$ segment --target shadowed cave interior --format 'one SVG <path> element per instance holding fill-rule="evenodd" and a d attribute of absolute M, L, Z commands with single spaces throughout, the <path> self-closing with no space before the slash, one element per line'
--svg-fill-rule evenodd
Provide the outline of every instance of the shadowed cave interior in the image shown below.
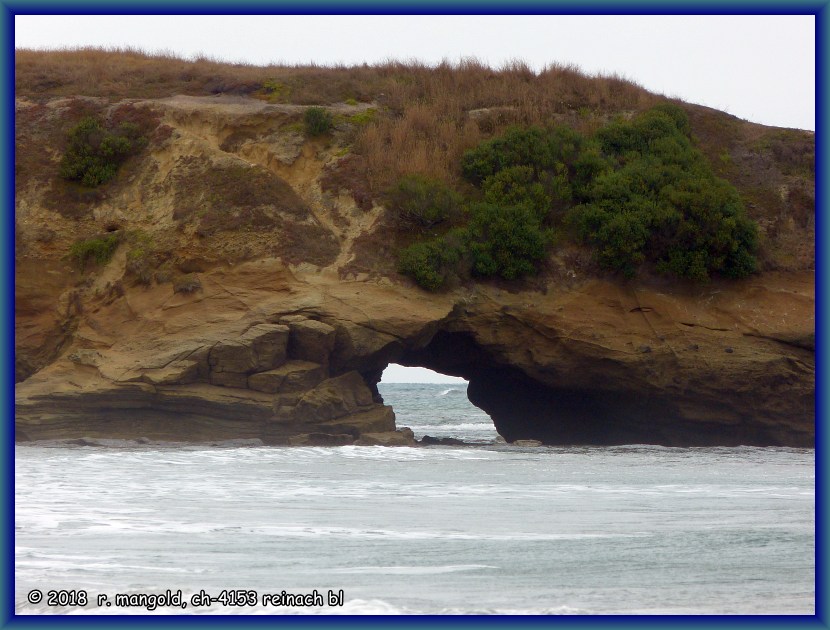
<path fill-rule="evenodd" d="M 765 445 L 770 443 L 770 438 L 757 431 L 749 432 L 741 426 L 709 426 L 703 422 L 665 421 L 677 417 L 671 401 L 655 397 L 613 389 L 606 384 L 581 388 L 557 388 L 539 382 L 515 367 L 499 363 L 466 332 L 438 331 L 425 346 L 392 353 L 383 368 L 362 373 L 378 399 L 382 399 L 376 388 L 384 370 L 390 362 L 409 367 L 423 367 L 445 375 L 461 377 L 468 381 L 467 395 L 471 403 L 489 415 L 498 433 L 509 442 L 522 439 L 538 440 L 548 445 L 596 445 L 653 444 L 667 446 L 710 446 Z M 394 405 L 394 401 L 384 400 L 386 404 Z"/>

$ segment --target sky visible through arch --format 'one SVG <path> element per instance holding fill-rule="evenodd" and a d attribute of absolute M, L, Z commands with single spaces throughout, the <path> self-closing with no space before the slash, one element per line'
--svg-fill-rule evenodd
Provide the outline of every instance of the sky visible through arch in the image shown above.
<path fill-rule="evenodd" d="M 591 15 L 494 15 L 440 16 L 350 15 L 172 16 L 16 15 L 15 20 L 15 47 L 46 49 L 87 46 L 134 47 L 150 52 L 164 51 L 187 58 L 202 55 L 229 62 L 343 65 L 414 59 L 431 64 L 474 57 L 496 68 L 512 60 L 523 60 L 537 71 L 551 63 L 574 64 L 589 74 L 616 74 L 639 84 L 650 91 L 723 110 L 738 117 L 766 125 L 815 130 L 815 17 L 811 15 Z"/>
<path fill-rule="evenodd" d="M 426 383 L 465 383 L 466 381 L 462 378 L 444 375 L 422 367 L 407 367 L 396 364 L 390 364 L 384 372 L 381 382 L 386 383 L 401 383 L 405 382 Z"/>

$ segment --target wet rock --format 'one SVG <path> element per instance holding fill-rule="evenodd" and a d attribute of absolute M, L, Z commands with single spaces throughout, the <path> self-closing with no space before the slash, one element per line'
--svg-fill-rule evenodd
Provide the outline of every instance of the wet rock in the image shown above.
<path fill-rule="evenodd" d="M 361 411 L 318 424 L 322 431 L 336 433 L 349 433 L 357 437 L 369 433 L 382 433 L 395 431 L 395 415 L 392 407 L 381 405 L 375 405 L 365 411 Z"/>
<path fill-rule="evenodd" d="M 420 444 L 425 445 L 450 445 L 454 446 L 459 445 L 463 445 L 467 444 L 464 441 L 454 438 L 447 437 L 439 438 L 427 435 L 425 435 L 420 439 Z"/>
<path fill-rule="evenodd" d="M 237 448 L 260 447 L 265 445 L 262 439 L 256 438 L 252 438 L 250 439 L 236 439 L 216 441 L 210 443 L 210 446 L 229 448 Z"/>
<path fill-rule="evenodd" d="M 335 434 L 325 433 L 304 433 L 289 438 L 289 444 L 293 446 L 340 446 L 349 445 L 354 442 L 354 437 L 346 433 Z"/>
<path fill-rule="evenodd" d="M 543 445 L 542 441 L 530 439 L 518 439 L 510 443 L 514 446 L 523 447 L 538 447 Z"/>
<path fill-rule="evenodd" d="M 65 440 L 64 443 L 68 445 L 79 446 L 100 446 L 100 442 L 91 438 L 84 437 L 75 439 Z"/>
<path fill-rule="evenodd" d="M 408 428 L 404 427 L 396 431 L 392 431 L 373 433 L 372 432 L 361 434 L 360 438 L 353 443 L 358 446 L 413 446 L 417 445 L 413 432 Z"/>
<path fill-rule="evenodd" d="M 357 372 L 352 371 L 338 377 L 325 380 L 314 388 L 302 395 L 292 412 L 293 419 L 299 421 L 324 421 L 334 419 L 354 413 L 358 411 L 367 410 L 375 405 L 371 393 L 363 379 Z"/>

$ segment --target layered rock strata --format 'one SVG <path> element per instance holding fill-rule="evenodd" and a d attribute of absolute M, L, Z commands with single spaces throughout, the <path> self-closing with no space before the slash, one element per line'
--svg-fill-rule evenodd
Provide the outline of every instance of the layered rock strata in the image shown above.
<path fill-rule="evenodd" d="M 130 288 L 121 299 L 88 314 L 75 334 L 76 347 L 16 387 L 18 440 L 78 437 L 185 440 L 260 439 L 269 444 L 412 444 L 411 432 L 396 432 L 394 410 L 383 404 L 375 386 L 389 362 L 423 366 L 469 379 L 469 399 L 488 413 L 506 440 L 535 439 L 547 444 L 781 445 L 812 446 L 814 371 L 812 279 L 804 274 L 773 274 L 740 283 L 685 290 L 662 285 L 621 285 L 592 279 L 543 293 L 511 293 L 494 288 L 432 296 L 392 283 L 346 282 L 325 273 L 297 274 L 277 260 L 262 260 L 202 274 L 203 292 L 184 297 L 167 286 Z"/>
<path fill-rule="evenodd" d="M 472 282 L 440 294 L 428 294 L 393 272 L 397 246 L 383 207 L 322 185 L 349 156 L 355 131 L 351 117 L 367 111 L 368 104 L 330 106 L 340 121 L 329 138 L 306 138 L 301 132 L 304 107 L 225 95 L 111 103 L 95 97 L 16 100 L 15 312 L 16 434 L 18 440 L 72 439 L 99 440 L 135 439 L 198 442 L 229 440 L 280 445 L 413 444 L 412 432 L 396 426 L 394 412 L 379 396 L 376 385 L 390 361 L 469 378 L 469 399 L 489 414 L 507 441 L 534 440 L 545 444 L 814 445 L 815 315 L 813 216 L 806 211 L 811 173 L 791 170 L 786 152 L 761 151 L 770 130 L 695 108 L 696 130 L 717 119 L 738 135 L 722 150 L 741 166 L 736 175 L 760 206 L 753 209 L 778 261 L 778 268 L 741 281 L 718 280 L 695 286 L 647 276 L 637 281 L 601 276 L 580 262 L 586 252 L 554 251 L 542 275 L 524 283 Z M 67 131 L 88 113 L 108 119 L 127 116 L 150 126 L 148 147 L 123 165 L 116 180 L 99 189 L 85 190 L 58 176 Z M 120 244 L 108 263 L 80 268 L 69 259 L 74 243 L 116 234 Z M 809 148 L 813 140 L 801 133 L 800 146 Z"/>

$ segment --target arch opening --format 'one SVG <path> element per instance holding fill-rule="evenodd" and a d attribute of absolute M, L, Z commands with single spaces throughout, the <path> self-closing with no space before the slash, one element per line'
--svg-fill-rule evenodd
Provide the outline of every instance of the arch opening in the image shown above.
<path fill-rule="evenodd" d="M 445 444 L 459 443 L 472 444 L 491 444 L 499 437 L 492 420 L 488 414 L 470 402 L 467 395 L 468 381 L 460 377 L 447 375 L 424 367 L 404 366 L 393 362 L 384 371 L 377 388 L 385 403 L 394 407 L 398 427 L 408 427 L 414 432 L 415 438 L 424 443 Z"/>
<path fill-rule="evenodd" d="M 547 373 L 530 375 L 505 361 L 505 356 L 493 354 L 492 349 L 480 345 L 470 331 L 448 327 L 434 332 L 430 337 L 408 345 L 398 344 L 387 348 L 382 358 L 376 355 L 376 369 L 363 373 L 379 400 L 392 406 L 396 413 L 398 426 L 407 426 L 411 420 L 396 401 L 378 389 L 383 371 L 392 363 L 402 366 L 426 368 L 440 374 L 462 378 L 469 383 L 463 391 L 479 418 L 489 418 L 496 436 L 501 436 L 508 442 L 519 440 L 534 440 L 551 445 L 607 445 L 633 443 L 652 443 L 675 445 L 678 427 L 671 427 L 672 435 L 663 435 L 653 419 L 665 416 L 668 411 L 660 402 L 639 398 L 631 393 L 599 387 L 590 378 L 575 386 L 574 381 L 557 372 L 556 366 L 546 366 Z M 509 349 L 498 350 L 509 354 Z"/>

